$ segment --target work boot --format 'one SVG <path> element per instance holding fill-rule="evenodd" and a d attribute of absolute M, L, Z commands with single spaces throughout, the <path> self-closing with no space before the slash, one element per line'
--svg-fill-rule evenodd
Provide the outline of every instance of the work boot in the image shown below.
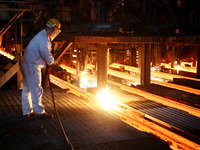
<path fill-rule="evenodd" d="M 31 118 L 36 116 L 36 113 L 34 111 L 28 114 L 23 116 L 24 117 Z"/>
<path fill-rule="evenodd" d="M 36 117 L 39 118 L 53 118 L 54 116 L 53 115 L 46 112 L 42 114 L 36 114 Z"/>

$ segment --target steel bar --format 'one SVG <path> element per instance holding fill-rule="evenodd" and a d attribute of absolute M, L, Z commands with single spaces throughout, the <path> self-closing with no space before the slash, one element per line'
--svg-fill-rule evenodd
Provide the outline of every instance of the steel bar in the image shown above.
<path fill-rule="evenodd" d="M 163 82 L 157 80 L 151 79 L 151 83 L 159 84 L 160 85 L 171 88 L 187 92 L 198 95 L 200 95 L 200 90 L 189 87 L 184 86 L 171 83 Z M 182 78 L 191 80 L 196 81 L 200 81 L 200 79 L 191 78 L 177 75 L 173 75 L 159 72 L 151 71 L 152 76 L 166 79 L 171 80 L 173 80 L 173 78 Z M 116 71 L 112 70 L 113 71 L 109 70 L 108 73 L 109 74 L 114 75 L 112 76 L 117 76 L 123 79 L 127 79 L 131 81 L 135 81 L 139 83 L 140 83 L 140 81 L 139 76 L 135 76 L 130 74 L 122 73 L 122 72 L 120 73 Z M 121 66 L 125 67 L 125 71 L 126 70 L 139 73 L 136 67 L 132 67 L 123 65 Z M 117 68 L 121 68 L 119 66 L 115 64 L 116 65 L 111 65 L 112 67 Z"/>
<path fill-rule="evenodd" d="M 9 22 L 2 30 L 1 28 L 0 35 L 1 37 L 11 26 L 22 14 L 23 16 L 24 10 L 22 10 L 16 14 Z M 0 10 L 1 10 L 1 9 L 0 8 Z"/>
<path fill-rule="evenodd" d="M 128 106 L 123 104 L 120 110 L 110 110 L 109 112 L 118 117 L 123 121 L 127 123 L 135 128 L 139 129 L 139 130 L 147 132 L 152 134 L 156 136 L 169 143 L 171 147 L 171 148 L 176 149 L 180 148 L 185 149 L 192 149 L 196 150 L 200 149 L 200 145 L 189 140 L 183 137 L 164 128 L 150 121 L 146 120 L 143 116 L 139 115 L 137 115 L 133 109 Z M 84 97 L 93 102 L 98 108 L 99 106 L 99 105 L 96 100 L 96 96 L 92 94 L 87 94 L 87 92 L 72 85 L 71 85 L 65 81 L 63 81 L 60 79 L 52 75 L 51 74 L 50 78 L 53 83 L 63 88 L 70 88 L 70 91 L 71 89 L 73 93 L 77 93 L 79 97 L 80 96 L 84 95 Z M 59 84 L 57 83 L 60 82 Z"/>
<path fill-rule="evenodd" d="M 131 93 L 139 95 L 156 102 L 164 105 L 167 106 L 179 109 L 187 112 L 195 116 L 200 117 L 200 110 L 197 108 L 190 106 L 174 101 L 167 98 L 162 97 L 154 94 L 131 87 L 118 83 L 109 80 L 108 83 L 110 83 L 119 87 L 123 90 L 124 90 Z M 74 73 L 75 71 L 75 69 L 62 65 L 68 72 Z M 92 81 L 96 82 L 96 78 L 93 76 L 85 75 L 85 77 Z M 116 73 L 112 74 L 119 77 L 123 77 L 119 75 L 123 74 L 119 72 L 118 72 Z M 109 72 L 114 72 L 109 70 L 108 73 L 109 75 Z"/>
<path fill-rule="evenodd" d="M 184 91 L 190 93 L 198 95 L 200 95 L 200 90 L 198 89 L 196 89 L 189 87 L 184 86 L 171 83 L 159 81 L 151 79 L 151 83 L 153 83 L 167 87 L 172 88 L 178 90 Z M 108 74 L 113 76 L 120 77 L 120 78 L 134 82 L 136 82 L 140 83 L 140 78 L 137 76 L 136 76 L 129 74 L 113 70 L 108 70 Z"/>
<path fill-rule="evenodd" d="M 178 75 L 166 73 L 163 72 L 151 71 L 151 76 L 152 76 L 164 79 L 171 80 L 172 82 L 173 78 L 182 78 L 190 80 L 199 81 L 200 81 L 200 79 L 192 78 Z M 120 69 L 120 65 L 121 67 L 125 67 L 125 70 L 130 71 L 135 73 L 139 73 L 139 72 L 137 67 L 129 66 L 121 64 L 114 63 L 108 66 L 111 67 Z"/>

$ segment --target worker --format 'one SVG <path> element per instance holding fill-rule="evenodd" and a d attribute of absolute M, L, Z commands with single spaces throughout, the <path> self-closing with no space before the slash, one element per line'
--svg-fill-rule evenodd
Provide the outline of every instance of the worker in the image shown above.
<path fill-rule="evenodd" d="M 49 66 L 54 64 L 54 58 L 51 52 L 51 45 L 52 47 L 51 41 L 53 41 L 56 36 L 60 33 L 61 24 L 57 19 L 53 18 L 46 23 L 46 28 L 41 31 L 35 36 L 33 37 L 27 47 L 23 56 L 21 67 L 21 71 L 23 75 L 23 88 L 21 98 L 22 96 L 22 108 L 23 116 L 29 117 L 33 116 L 40 117 L 51 117 L 52 115 L 47 113 L 42 103 L 43 87 L 42 89 L 41 82 L 42 78 L 41 69 L 45 68 L 47 64 Z"/>

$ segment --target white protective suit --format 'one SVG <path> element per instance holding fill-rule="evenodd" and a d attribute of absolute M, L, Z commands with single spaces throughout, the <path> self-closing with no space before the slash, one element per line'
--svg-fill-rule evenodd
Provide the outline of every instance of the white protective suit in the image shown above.
<path fill-rule="evenodd" d="M 51 53 L 51 42 L 47 34 L 45 29 L 41 31 L 34 37 L 33 38 L 28 45 L 26 50 L 23 56 L 22 65 L 23 80 L 22 101 L 22 107 L 23 115 L 27 115 L 31 113 L 34 110 L 37 114 L 41 114 L 45 113 L 45 110 L 42 104 L 42 99 L 43 89 L 41 85 L 42 76 L 41 73 L 41 68 L 45 68 L 46 64 L 50 65 L 54 63 L 54 59 Z"/>

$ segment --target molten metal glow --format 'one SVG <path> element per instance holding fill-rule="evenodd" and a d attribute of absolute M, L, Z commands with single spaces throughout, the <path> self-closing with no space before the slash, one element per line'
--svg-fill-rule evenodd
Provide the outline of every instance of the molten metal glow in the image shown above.
<path fill-rule="evenodd" d="M 179 74 L 180 66 L 181 65 L 177 65 L 177 74 Z"/>
<path fill-rule="evenodd" d="M 97 94 L 97 98 L 99 102 L 104 108 L 109 109 L 113 109 L 117 110 L 118 108 L 118 102 L 115 96 L 113 95 L 109 92 L 109 88 L 107 87 L 105 88 L 98 92 L 97 92 L 96 96 Z"/>
<path fill-rule="evenodd" d="M 151 71 L 160 71 L 159 67 L 153 66 L 155 67 L 151 67 Z"/>
<path fill-rule="evenodd" d="M 87 83 L 88 81 L 84 76 L 84 74 L 87 72 L 82 72 L 82 74 L 80 84 L 80 88 L 86 89 L 88 87 L 85 85 L 89 84 Z"/>
<path fill-rule="evenodd" d="M 178 61 L 174 61 L 174 68 L 172 69 L 177 69 L 178 70 L 179 68 L 179 71 L 184 71 L 196 73 L 196 67 L 193 67 L 193 63 L 191 62 L 181 62 L 181 63 L 178 67 L 177 62 Z M 171 63 L 161 63 L 161 66 L 165 66 L 165 68 L 169 68 L 170 70 L 171 66 Z"/>
<path fill-rule="evenodd" d="M 12 60 L 15 58 L 14 56 L 9 53 L 6 52 L 1 49 L 0 50 L 0 54 Z"/>
<path fill-rule="evenodd" d="M 134 82 L 133 85 L 136 86 L 141 84 L 137 82 Z"/>

